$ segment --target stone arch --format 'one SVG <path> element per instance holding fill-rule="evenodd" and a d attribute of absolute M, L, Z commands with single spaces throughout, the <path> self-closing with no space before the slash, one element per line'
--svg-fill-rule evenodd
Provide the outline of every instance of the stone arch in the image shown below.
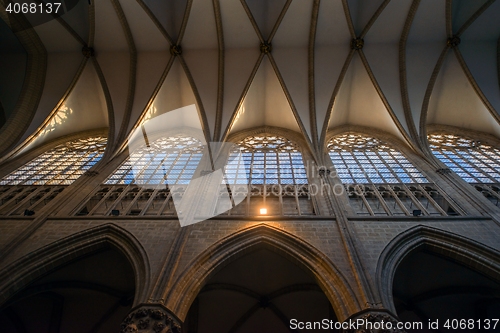
<path fill-rule="evenodd" d="M 498 260 L 500 253 L 494 249 L 462 236 L 435 228 L 422 225 L 418 225 L 405 231 L 397 236 L 385 247 L 380 256 L 377 264 L 376 281 L 383 306 L 392 312 L 396 314 L 392 293 L 394 276 L 399 265 L 409 254 L 422 249 L 428 250 L 440 256 L 469 268 L 486 276 L 493 280 L 500 282 L 500 263 Z"/>
<path fill-rule="evenodd" d="M 88 255 L 111 246 L 123 253 L 134 270 L 136 288 L 134 298 L 134 306 L 145 299 L 150 279 L 150 273 L 149 260 L 146 252 L 136 238 L 124 229 L 112 224 L 105 224 L 100 226 L 82 231 L 54 242 L 30 253 L 3 268 L 0 280 L 0 305 L 5 303 L 8 299 L 35 280 L 64 265 Z"/>
<path fill-rule="evenodd" d="M 309 244 L 295 236 L 271 226 L 263 224 L 259 224 L 226 237 L 211 246 L 193 260 L 186 270 L 177 277 L 173 284 L 174 288 L 166 293 L 166 306 L 176 314 L 181 320 L 185 319 L 190 306 L 206 281 L 221 268 L 245 254 L 252 252 L 262 245 L 307 269 L 313 274 L 319 285 L 329 300 L 339 320 L 343 320 L 351 314 L 361 310 L 361 306 L 353 290 L 343 275 L 324 254 Z"/>

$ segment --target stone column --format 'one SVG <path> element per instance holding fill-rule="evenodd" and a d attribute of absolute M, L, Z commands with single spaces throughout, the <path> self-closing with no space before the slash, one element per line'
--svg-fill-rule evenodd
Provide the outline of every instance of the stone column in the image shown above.
<path fill-rule="evenodd" d="M 406 333 L 406 331 L 401 329 L 397 329 L 398 320 L 391 314 L 387 311 L 381 310 L 365 310 L 349 317 L 346 321 L 355 325 L 343 330 L 344 333 Z"/>
<path fill-rule="evenodd" d="M 166 308 L 159 304 L 141 304 L 132 309 L 132 310 L 128 316 L 123 320 L 120 333 L 181 333 L 182 322 Z"/>

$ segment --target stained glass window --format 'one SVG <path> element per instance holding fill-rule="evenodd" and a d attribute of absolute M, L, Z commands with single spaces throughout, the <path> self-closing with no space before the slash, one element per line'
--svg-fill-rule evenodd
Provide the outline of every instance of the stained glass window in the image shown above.
<path fill-rule="evenodd" d="M 500 149 L 494 147 L 488 144 L 475 140 L 450 134 L 430 134 L 428 140 L 433 154 L 443 162 L 447 167 L 469 183 L 500 183 Z"/>
<path fill-rule="evenodd" d="M 190 137 L 180 135 L 169 137 L 163 137 L 156 140 L 149 145 L 135 150 L 105 182 L 105 184 L 125 184 L 148 185 L 171 184 L 188 184 L 194 174 L 203 154 L 203 144 L 197 139 Z"/>
<path fill-rule="evenodd" d="M 68 185 L 72 183 L 81 176 L 84 172 L 92 167 L 100 160 L 104 153 L 107 141 L 105 137 L 98 136 L 84 139 L 73 140 L 60 145 L 44 153 L 13 172 L 5 177 L 0 181 L 0 185 Z"/>
<path fill-rule="evenodd" d="M 228 184 L 252 184 L 256 185 L 271 184 L 286 184 L 284 185 L 304 184 L 308 183 L 301 152 L 298 148 L 297 145 L 289 140 L 277 135 L 257 135 L 248 137 L 237 143 L 241 148 L 242 159 L 239 163 L 229 163 L 226 167 L 225 172 Z"/>
<path fill-rule="evenodd" d="M 329 155 L 342 182 L 346 184 L 365 183 L 383 184 L 386 183 L 428 183 L 428 181 L 422 173 L 411 163 L 407 159 L 402 153 L 376 138 L 354 134 L 344 134 L 332 138 L 328 143 Z"/>

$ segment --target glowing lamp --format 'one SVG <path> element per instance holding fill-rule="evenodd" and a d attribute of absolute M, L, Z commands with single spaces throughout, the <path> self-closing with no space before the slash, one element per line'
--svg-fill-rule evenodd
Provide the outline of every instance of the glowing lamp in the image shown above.
<path fill-rule="evenodd" d="M 262 215 L 266 215 L 267 213 L 267 208 L 260 208 L 260 214 Z"/>

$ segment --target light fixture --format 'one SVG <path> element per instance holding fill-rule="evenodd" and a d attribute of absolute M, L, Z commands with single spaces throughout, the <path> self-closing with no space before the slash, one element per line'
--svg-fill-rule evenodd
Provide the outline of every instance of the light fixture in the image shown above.
<path fill-rule="evenodd" d="M 422 215 L 422 211 L 420 210 L 413 210 L 413 216 L 417 217 L 421 215 Z"/>
<path fill-rule="evenodd" d="M 260 214 L 263 215 L 267 215 L 267 208 L 260 208 Z"/>

